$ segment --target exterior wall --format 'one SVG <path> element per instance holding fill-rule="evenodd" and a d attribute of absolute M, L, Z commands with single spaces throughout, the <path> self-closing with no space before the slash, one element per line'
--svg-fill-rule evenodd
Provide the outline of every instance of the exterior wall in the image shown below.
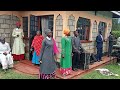
<path fill-rule="evenodd" d="M 14 11 L 15 12 L 5 11 L 0 11 L 0 36 L 5 36 L 6 40 L 6 42 L 8 42 L 12 47 L 13 41 L 13 39 L 11 35 L 12 34 L 12 30 L 16 27 L 16 22 L 20 20 L 21 20 L 20 15 L 19 13 Z"/>
<path fill-rule="evenodd" d="M 98 25 L 100 21 L 108 23 L 107 24 L 105 39 L 107 39 L 108 36 L 110 31 L 111 31 L 112 23 L 112 14 L 110 12 L 98 11 L 96 16 L 94 13 L 95 12 L 89 11 L 0 11 L 0 36 L 4 35 L 5 33 L 6 37 L 6 41 L 10 43 L 11 43 L 11 46 L 13 42 L 13 38 L 11 42 L 10 42 L 11 34 L 12 31 L 14 27 L 15 29 L 15 23 L 18 19 L 19 18 L 22 23 L 22 17 L 27 16 L 28 16 L 28 36 L 29 38 L 30 22 L 30 15 L 40 16 L 45 15 L 54 15 L 54 21 L 53 32 L 53 36 L 56 40 L 57 41 L 57 45 L 60 51 L 61 51 L 61 37 L 64 36 L 63 31 L 63 29 L 68 28 L 70 29 L 71 33 L 72 36 L 74 31 L 76 30 L 76 26 L 78 18 L 81 17 L 87 18 L 91 20 L 90 35 L 89 40 L 93 42 L 82 43 L 83 46 L 87 51 L 96 53 L 95 42 L 95 38 L 98 32 Z M 29 39 L 25 41 L 25 44 L 27 48 L 27 51 L 29 51 L 29 42 L 28 44 Z M 107 50 L 107 42 L 104 42 L 104 45 L 103 52 L 106 52 Z M 29 54 L 27 53 L 26 52 L 27 60 Z M 11 20 L 12 18 L 12 22 L 11 24 Z M 96 20 L 96 25 L 95 23 Z M 60 54 L 59 57 L 60 59 Z"/>
<path fill-rule="evenodd" d="M 83 43 L 82 42 L 83 47 L 88 51 L 94 53 L 92 52 L 96 53 L 95 40 L 96 37 L 98 33 L 98 25 L 100 21 L 104 22 L 108 23 L 107 24 L 105 39 L 107 39 L 108 34 L 111 29 L 112 23 L 112 14 L 109 12 L 104 12 L 98 11 L 96 17 L 94 13 L 95 12 L 89 11 L 24 11 L 23 13 L 22 11 L 22 16 L 27 16 L 29 17 L 31 15 L 39 16 L 46 15 L 54 15 L 54 19 L 53 36 L 56 40 L 57 41 L 57 45 L 60 51 L 61 51 L 61 37 L 64 36 L 63 32 L 62 32 L 64 28 L 69 28 L 71 32 L 71 35 L 73 35 L 73 31 L 75 31 L 78 18 L 81 17 L 87 18 L 91 20 L 90 35 L 89 40 L 93 42 Z M 103 52 L 106 52 L 107 50 L 107 42 L 104 42 Z M 96 20 L 97 25 L 94 25 L 94 23 Z M 28 33 L 30 29 L 28 25 Z M 30 21 L 29 19 L 28 24 L 29 26 Z M 58 57 L 60 58 L 60 54 Z"/>
<path fill-rule="evenodd" d="M 64 29 L 67 25 L 67 20 L 65 20 L 66 18 L 66 12 L 64 11 L 58 11 L 60 12 L 56 11 L 24 11 L 26 12 L 22 12 L 22 16 L 25 17 L 23 16 L 28 16 L 28 37 L 29 37 L 30 23 L 30 15 L 40 16 L 47 15 L 54 15 L 54 19 L 53 32 L 53 37 L 56 39 L 57 45 L 60 51 L 61 51 L 61 45 L 60 41 L 61 43 L 61 38 L 63 34 L 62 30 L 63 32 L 63 27 Z M 29 48 L 29 46 L 30 45 L 26 44 L 27 46 L 26 47 L 28 48 L 27 51 Z M 58 56 L 60 59 L 60 54 Z M 28 57 L 28 52 L 27 55 Z"/>
<path fill-rule="evenodd" d="M 98 11 L 96 17 L 94 13 L 95 12 L 89 11 L 66 11 L 66 18 L 68 19 L 70 15 L 74 16 L 75 18 L 75 26 L 76 28 L 77 21 L 79 17 L 81 17 L 86 18 L 91 20 L 90 34 L 89 39 L 89 40 L 93 42 L 82 43 L 82 46 L 88 51 L 94 53 L 96 53 L 95 39 L 98 33 L 98 25 L 100 21 L 105 22 L 106 22 L 107 26 L 105 33 L 105 40 L 106 40 L 108 36 L 110 31 L 111 31 L 112 21 L 112 13 L 108 12 L 104 12 Z M 107 52 L 107 42 L 104 42 L 103 47 L 103 53 L 106 52 Z M 94 23 L 96 20 L 97 25 L 94 25 Z M 63 19 L 64 21 L 64 18 Z"/>

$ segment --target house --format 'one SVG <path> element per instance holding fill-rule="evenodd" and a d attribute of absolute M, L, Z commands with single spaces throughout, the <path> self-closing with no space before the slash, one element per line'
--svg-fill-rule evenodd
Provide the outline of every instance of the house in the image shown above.
<path fill-rule="evenodd" d="M 21 21 L 22 22 L 22 26 L 25 35 L 24 40 L 26 46 L 25 51 L 26 49 L 26 59 L 29 59 L 30 61 L 31 57 L 30 48 L 31 42 L 35 34 L 36 30 L 40 30 L 41 31 L 43 36 L 45 36 L 44 31 L 44 30 L 48 28 L 52 30 L 53 32 L 53 36 L 56 40 L 57 41 L 57 45 L 59 48 L 59 50 L 61 50 L 61 46 L 60 41 L 61 43 L 61 37 L 64 36 L 63 32 L 62 32 L 64 28 L 69 28 L 71 32 L 71 35 L 73 35 L 73 31 L 77 30 L 76 29 L 76 28 L 80 28 L 80 36 L 83 47 L 89 52 L 96 53 L 95 40 L 96 37 L 98 33 L 98 31 L 102 31 L 103 33 L 104 40 L 107 40 L 108 35 L 112 28 L 112 18 L 117 18 L 120 16 L 118 11 L 0 11 L 0 36 L 6 36 L 6 41 L 10 43 L 10 44 L 12 48 L 13 40 L 13 39 L 11 35 L 12 33 L 13 28 L 14 28 L 17 26 L 15 25 L 17 21 Z M 103 53 L 106 53 L 107 51 L 107 43 L 109 42 L 104 41 L 103 48 Z M 60 54 L 59 57 L 60 59 Z"/>

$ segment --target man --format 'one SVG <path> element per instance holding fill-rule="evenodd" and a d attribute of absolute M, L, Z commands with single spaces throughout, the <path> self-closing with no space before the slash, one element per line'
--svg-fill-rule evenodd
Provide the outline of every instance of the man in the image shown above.
<path fill-rule="evenodd" d="M 80 39 L 78 35 L 78 31 L 74 31 L 74 36 L 72 40 L 72 46 L 73 50 L 72 48 L 73 55 L 72 64 L 72 68 L 74 71 L 78 69 L 79 68 L 80 60 L 80 52 L 81 54 L 80 48 L 82 47 L 80 41 Z"/>
<path fill-rule="evenodd" d="M 97 60 L 98 62 L 103 60 L 101 59 L 102 57 L 103 44 L 103 38 L 102 33 L 103 32 L 99 31 L 99 35 L 96 37 L 96 41 L 97 53 Z"/>
<path fill-rule="evenodd" d="M 10 51 L 11 50 L 9 45 L 6 41 L 5 43 L 5 38 L 1 37 L 0 40 L 0 63 L 2 64 L 2 68 L 6 73 L 6 71 L 8 68 L 12 68 L 13 66 L 13 59 L 11 54 Z"/>
<path fill-rule="evenodd" d="M 108 38 L 109 42 L 108 53 L 108 57 L 111 55 L 113 47 L 114 39 L 114 37 L 111 31 L 110 34 Z"/>

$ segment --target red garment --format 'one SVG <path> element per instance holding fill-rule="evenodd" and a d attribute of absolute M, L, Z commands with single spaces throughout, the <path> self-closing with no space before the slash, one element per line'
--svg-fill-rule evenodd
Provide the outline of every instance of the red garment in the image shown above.
<path fill-rule="evenodd" d="M 19 60 L 17 61 L 21 60 L 24 60 L 24 54 L 19 55 L 13 54 L 12 55 L 14 60 Z"/>
<path fill-rule="evenodd" d="M 44 38 L 43 37 L 42 35 L 38 35 L 40 36 L 36 35 L 33 40 L 32 43 L 32 45 L 31 45 L 34 49 L 36 52 L 37 56 L 41 55 L 40 54 L 40 51 L 42 46 L 42 42 Z"/>
<path fill-rule="evenodd" d="M 71 67 L 69 68 L 60 68 L 60 71 L 62 75 L 67 75 L 71 74 L 72 68 Z"/>

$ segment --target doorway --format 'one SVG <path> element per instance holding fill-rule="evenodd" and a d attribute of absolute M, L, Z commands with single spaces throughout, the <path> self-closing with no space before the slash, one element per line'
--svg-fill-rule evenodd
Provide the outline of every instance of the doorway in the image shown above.
<path fill-rule="evenodd" d="M 30 15 L 30 33 L 29 31 L 30 35 L 29 33 L 30 37 L 29 40 L 30 38 L 29 43 L 29 51 L 31 47 L 31 45 L 33 40 L 35 35 L 36 35 L 36 31 L 39 30 L 41 31 L 41 33 L 45 38 L 46 36 L 44 32 L 46 29 L 50 29 L 53 33 L 53 26 L 54 22 L 53 24 L 54 19 L 54 15 L 48 15 L 40 16 Z M 29 60 L 32 60 L 32 52 L 29 52 Z"/>

